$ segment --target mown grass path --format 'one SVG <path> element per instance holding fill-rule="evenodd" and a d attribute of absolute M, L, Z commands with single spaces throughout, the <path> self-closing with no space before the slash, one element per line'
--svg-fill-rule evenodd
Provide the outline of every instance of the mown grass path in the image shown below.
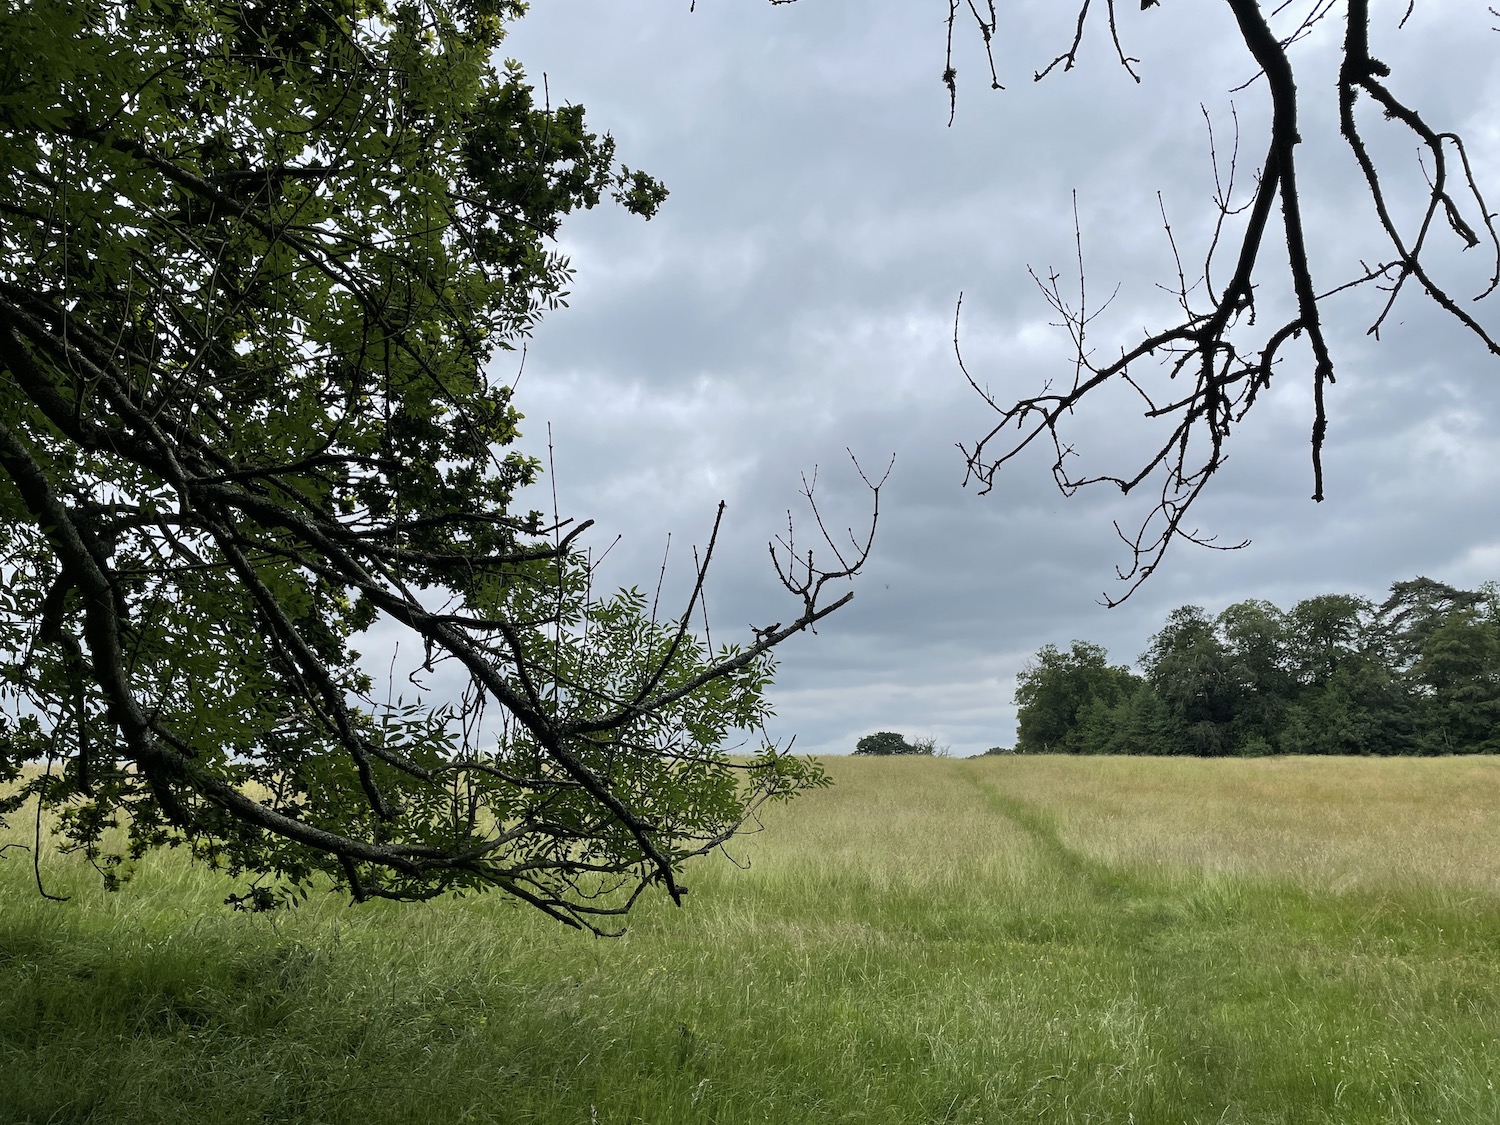
<path fill-rule="evenodd" d="M 687 910 L 651 904 L 621 941 L 584 939 L 493 898 L 352 909 L 327 899 L 272 920 L 229 914 L 218 905 L 227 887 L 166 857 L 146 863 L 128 892 L 104 896 L 79 864 L 49 856 L 42 871 L 68 904 L 40 901 L 14 850 L 0 866 L 0 1122 L 700 1122 L 1475 1123 L 1500 1122 L 1500 761 L 1223 761 L 1026 759 L 831 762 L 837 786 L 776 810 L 767 830 L 734 849 L 745 871 L 717 859 L 694 867 Z"/>
<path fill-rule="evenodd" d="M 1435 882 L 1336 895 L 1290 875 L 1311 873 L 1293 849 L 1273 863 L 1254 843 L 1257 821 L 1273 811 L 1242 803 L 1239 819 L 1216 822 L 1222 854 L 1200 851 L 1195 870 L 1145 861 L 1135 833 L 1157 841 L 1203 819 L 1203 809 L 1180 809 L 1174 821 L 1152 825 L 1139 821 L 1128 782 L 1147 779 L 1154 789 L 1178 763 L 1137 764 L 1133 778 L 1114 763 L 1060 763 L 1062 768 L 1118 783 L 1078 795 L 1096 799 L 1112 793 L 1115 814 L 1064 801 L 1058 810 L 1019 799 L 1006 787 L 1005 771 L 969 767 L 997 811 L 1028 831 L 1049 863 L 1068 877 L 1077 925 L 1069 956 L 1077 968 L 1094 962 L 1095 1011 L 1136 1012 L 1137 1042 L 1150 1058 L 1146 1069 L 1168 1071 L 1168 1081 L 1143 1084 L 1125 1118 L 1246 1121 L 1500 1121 L 1500 1106 L 1492 1082 L 1496 1060 L 1500 939 L 1494 902 Z M 1190 763 L 1200 782 L 1239 769 L 1242 763 Z M 1377 831 L 1366 836 L 1369 883 L 1381 884 Z M 1134 863 L 1106 863 L 1099 854 L 1134 855 Z M 1378 803 L 1363 823 L 1378 831 Z M 1260 867 L 1259 877 L 1234 872 L 1252 863 Z M 1350 850 L 1362 843 L 1345 835 L 1341 842 Z M 1111 834 L 1108 820 L 1130 820 Z M 1222 793 L 1200 792 L 1211 805 Z"/>

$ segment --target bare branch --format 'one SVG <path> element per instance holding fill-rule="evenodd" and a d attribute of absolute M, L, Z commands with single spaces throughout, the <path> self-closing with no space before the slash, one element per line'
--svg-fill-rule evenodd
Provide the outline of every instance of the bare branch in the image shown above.
<path fill-rule="evenodd" d="M 1116 605 L 1157 568 L 1175 539 L 1231 550 L 1189 526 L 1185 518 L 1226 459 L 1228 439 L 1278 371 L 1290 341 L 1307 346 L 1313 409 L 1309 440 L 1315 501 L 1324 497 L 1323 458 L 1329 423 L 1327 390 L 1335 381 L 1335 363 L 1323 320 L 1323 304 L 1332 296 L 1373 282 L 1387 291 L 1387 299 L 1369 331 L 1376 336 L 1409 278 L 1493 354 L 1500 355 L 1496 335 L 1435 281 L 1427 262 L 1430 230 L 1440 220 L 1468 249 L 1484 245 L 1494 268 L 1480 299 L 1500 288 L 1500 240 L 1460 136 L 1435 129 L 1389 90 L 1389 68 L 1368 54 L 1368 0 L 1349 0 L 1337 97 L 1341 132 L 1361 171 L 1363 186 L 1391 252 L 1390 258 L 1321 290 L 1315 283 L 1302 211 L 1297 161 L 1299 95 L 1289 49 L 1337 10 L 1333 0 L 1315 0 L 1286 33 L 1275 32 L 1257 0 L 1224 0 L 1271 99 L 1269 136 L 1254 188 L 1246 201 L 1238 203 L 1239 121 L 1225 176 L 1206 109 L 1217 213 L 1199 277 L 1188 276 L 1177 237 L 1158 196 L 1158 209 L 1175 267 L 1175 280 L 1159 287 L 1171 294 L 1182 315 L 1176 324 L 1145 332 L 1108 361 L 1097 360 L 1087 331 L 1097 315 L 1087 302 L 1075 199 L 1075 241 L 1080 290 L 1075 303 L 1063 299 L 1058 273 L 1031 274 L 1071 340 L 1074 374 L 1071 385 L 1006 404 L 974 377 L 959 350 L 960 297 L 955 312 L 954 349 L 961 374 L 999 416 L 998 422 L 973 445 L 960 445 L 968 466 L 967 477 L 987 493 L 1000 469 L 1044 436 L 1053 449 L 1053 475 L 1064 494 L 1097 483 L 1111 483 L 1127 495 L 1152 477 L 1160 481 L 1155 504 L 1134 534 L 1115 529 L 1130 553 L 1131 564 L 1118 570 L 1126 592 L 1105 602 Z M 1145 461 L 1128 473 L 1075 477 L 1068 467 L 1075 452 L 1059 431 L 1088 396 L 1107 383 L 1124 383 L 1142 400 L 1142 417 L 1167 424 L 1169 432 Z M 1378 169 L 1366 145 L 1355 109 L 1361 93 L 1419 140 L 1428 177 L 1428 200 L 1414 231 L 1404 233 L 1394 219 Z M 1287 254 L 1285 281 L 1296 311 L 1278 324 L 1256 326 L 1257 291 L 1269 283 L 1261 258 L 1276 211 Z M 1092 4 L 1081 0 L 1072 44 L 1036 76 L 1074 66 Z M 1139 368 L 1149 358 L 1167 380 L 1160 392 Z M 1216 281 L 1216 266 L 1227 243 L 1232 245 L 1228 279 Z M 1454 190 L 1453 156 L 1462 170 Z"/>

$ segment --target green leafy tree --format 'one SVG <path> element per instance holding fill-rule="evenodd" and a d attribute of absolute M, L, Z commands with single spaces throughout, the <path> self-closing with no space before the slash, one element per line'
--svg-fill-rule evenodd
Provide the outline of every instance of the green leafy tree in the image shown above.
<path fill-rule="evenodd" d="M 1080 719 L 1093 701 L 1108 709 L 1133 691 L 1139 679 L 1126 667 L 1109 665 L 1107 650 L 1089 642 L 1074 640 L 1066 653 L 1051 644 L 1044 645 L 1018 676 L 1015 697 L 1018 726 L 1016 753 L 1095 752 L 1086 744 Z"/>
<path fill-rule="evenodd" d="M 1216 625 L 1227 651 L 1231 674 L 1240 687 L 1233 724 L 1232 743 L 1242 750 L 1253 745 L 1270 749 L 1283 722 L 1286 709 L 1295 697 L 1299 686 L 1292 666 L 1290 628 L 1287 615 L 1269 601 L 1251 599 L 1233 604 L 1219 614 Z"/>
<path fill-rule="evenodd" d="M 1140 659 L 1146 678 L 1165 707 L 1170 725 L 1168 737 L 1174 741 L 1180 753 L 1198 756 L 1219 756 L 1236 752 L 1234 724 L 1247 689 L 1236 669 L 1229 650 L 1220 637 L 1215 621 L 1200 607 L 1189 605 L 1174 610 Z"/>
<path fill-rule="evenodd" d="M 1500 627 L 1469 609 L 1454 611 L 1430 634 L 1411 673 L 1424 692 L 1422 746 L 1431 753 L 1500 753 Z"/>
<path fill-rule="evenodd" d="M 1298 754 L 1349 754 L 1390 756 L 1418 752 L 1419 701 L 1408 683 L 1371 655 L 1343 660 L 1323 684 L 1307 689 L 1287 711 L 1277 741 L 1282 752 Z"/>
<path fill-rule="evenodd" d="M 1360 657 L 1373 643 L 1373 607 L 1365 598 L 1343 594 L 1326 594 L 1298 602 L 1286 617 L 1292 668 L 1299 682 L 1316 688 L 1325 684 L 1341 666 Z"/>
<path fill-rule="evenodd" d="M 910 742 L 902 735 L 896 732 L 882 731 L 861 737 L 856 744 L 855 754 L 870 756 L 919 755 L 934 755 L 937 751 L 936 740 L 930 738 L 914 740 Z"/>
<path fill-rule="evenodd" d="M 882 731 L 861 737 L 856 744 L 855 754 L 871 756 L 887 756 L 910 753 L 910 749 L 904 736 L 896 732 Z"/>
<path fill-rule="evenodd" d="M 726 755 L 760 727 L 773 647 L 838 607 L 824 593 L 863 561 L 825 572 L 803 550 L 779 568 L 797 611 L 739 646 L 712 651 L 687 630 L 704 574 L 681 617 L 662 617 L 634 590 L 599 599 L 569 523 L 513 508 L 539 466 L 511 449 L 520 416 L 488 365 L 566 298 L 569 266 L 548 244 L 564 216 L 609 197 L 648 218 L 666 195 L 656 180 L 615 163 L 613 140 L 587 130 L 581 107 L 539 105 L 520 68 L 490 63 L 520 5 L 509 0 L 160 1 L 20 0 L 0 11 L 0 570 L 0 689 L 8 719 L 0 736 L 0 780 L 21 781 L 0 814 L 35 796 L 113 881 L 126 857 L 171 844 L 251 881 L 241 900 L 257 907 L 322 878 L 362 899 L 499 887 L 567 922 L 599 928 L 652 883 L 679 899 L 681 863 L 726 839 L 756 804 L 821 782 L 817 767 L 766 746 L 745 766 Z M 358 656 L 375 627 L 465 686 L 450 703 L 383 699 Z"/>
<path fill-rule="evenodd" d="M 1150 683 L 1137 678 L 1134 687 L 1110 707 L 1097 697 L 1092 699 L 1080 710 L 1076 740 L 1082 752 L 1091 754 L 1162 755 L 1182 753 L 1181 731 Z"/>
<path fill-rule="evenodd" d="M 1477 591 L 1465 591 L 1423 578 L 1393 584 L 1391 598 L 1378 610 L 1358 595 L 1329 594 L 1307 599 L 1285 613 L 1267 601 L 1247 600 L 1231 605 L 1214 618 L 1195 605 L 1174 610 L 1139 660 L 1146 675 L 1114 694 L 1090 686 L 1104 664 L 1103 649 L 1075 641 L 1071 655 L 1047 645 L 1021 674 L 1024 730 L 1036 741 L 1019 746 L 1104 754 L 1260 755 L 1278 752 L 1321 755 L 1500 752 L 1500 586 L 1490 582 Z"/>
<path fill-rule="evenodd" d="M 1478 608 L 1487 601 L 1485 591 L 1466 591 L 1423 576 L 1393 583 L 1389 595 L 1376 612 L 1376 630 L 1388 653 L 1388 659 L 1395 667 L 1408 668 L 1417 660 L 1432 635 L 1453 613 Z"/>

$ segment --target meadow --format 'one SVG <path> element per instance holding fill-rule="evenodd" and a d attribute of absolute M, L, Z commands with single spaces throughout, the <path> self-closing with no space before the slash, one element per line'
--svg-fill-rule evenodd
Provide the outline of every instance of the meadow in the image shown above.
<path fill-rule="evenodd" d="M 145 860 L 128 889 L 109 895 L 75 858 L 44 853 L 41 871 L 60 904 L 37 895 L 29 855 L 13 848 L 0 861 L 0 1122 L 176 1122 L 819 1123 L 1493 1123 L 1500 1115 L 1500 759 L 1221 759 L 1013 757 L 969 760 L 831 759 L 836 785 L 770 811 L 765 830 L 690 868 L 688 906 L 646 902 L 623 939 L 601 940 L 569 931 L 496 895 L 410 906 L 316 898 L 277 916 L 236 915 L 220 905 L 230 886 L 169 854 Z M 18 818 L 8 839 L 30 841 Z"/>

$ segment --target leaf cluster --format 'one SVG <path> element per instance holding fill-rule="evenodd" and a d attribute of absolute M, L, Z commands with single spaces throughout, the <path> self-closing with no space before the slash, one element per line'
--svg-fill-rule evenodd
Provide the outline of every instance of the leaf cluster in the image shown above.
<path fill-rule="evenodd" d="M 616 163 L 613 138 L 589 131 L 582 108 L 539 101 L 520 66 L 490 61 L 522 5 L 504 0 L 251 0 L 24 0 L 0 10 L 0 653 L 0 782 L 24 780 L 4 808 L 35 798 L 114 883 L 147 848 L 183 845 L 206 863 L 251 880 L 238 901 L 257 907 L 328 880 L 360 897 L 415 898 L 497 886 L 568 922 L 597 928 L 655 882 L 677 898 L 682 860 L 719 844 L 765 801 L 823 781 L 817 767 L 765 746 L 744 763 L 728 757 L 766 718 L 771 648 L 836 608 L 816 601 L 831 573 L 809 567 L 800 617 L 713 652 L 687 629 L 705 574 L 681 617 L 662 617 L 635 591 L 599 598 L 575 539 L 588 526 L 514 507 L 540 465 L 512 449 L 521 417 L 491 366 L 566 298 L 571 268 L 550 242 L 564 216 L 610 198 L 648 219 L 667 195 L 657 180 Z M 411 694 L 379 688 L 360 650 L 404 640 L 421 655 Z M 448 694 L 421 689 L 434 674 L 460 686 Z"/>

